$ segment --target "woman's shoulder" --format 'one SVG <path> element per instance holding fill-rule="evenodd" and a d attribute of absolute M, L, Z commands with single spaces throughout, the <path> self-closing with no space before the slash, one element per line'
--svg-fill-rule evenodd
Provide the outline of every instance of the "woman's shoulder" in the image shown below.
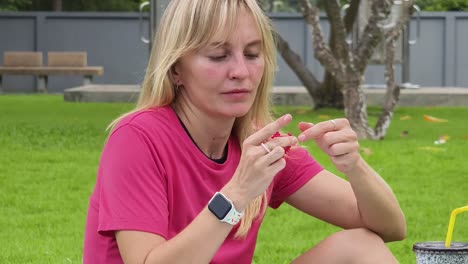
<path fill-rule="evenodd" d="M 178 134 L 175 129 L 174 117 L 172 117 L 173 111 L 170 107 L 157 107 L 136 111 L 128 114 L 121 118 L 110 133 L 105 143 L 106 148 L 110 148 L 113 146 L 117 146 L 122 149 L 142 148 L 142 146 L 147 146 L 152 148 L 155 146 L 160 146 Z M 177 123 L 177 117 L 176 115 L 175 120 Z"/>
<path fill-rule="evenodd" d="M 152 133 L 171 126 L 177 119 L 176 115 L 170 106 L 163 106 L 159 107 L 155 107 L 136 111 L 126 115 L 118 122 L 113 131 L 116 131 L 125 126 L 130 126 L 142 131 L 148 132 Z"/>

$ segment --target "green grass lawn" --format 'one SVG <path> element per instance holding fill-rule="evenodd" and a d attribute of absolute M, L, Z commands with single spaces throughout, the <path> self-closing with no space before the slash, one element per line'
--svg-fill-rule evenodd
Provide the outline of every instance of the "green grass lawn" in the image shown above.
<path fill-rule="evenodd" d="M 111 120 L 132 107 L 127 104 L 93 104 L 65 103 L 61 96 L 31 96 L 5 95 L 0 98 L 0 263 L 81 263 L 82 243 L 88 198 L 94 185 L 99 157 L 106 135 L 105 128 Z M 361 148 L 367 151 L 361 154 L 393 188 L 406 215 L 408 228 L 407 240 L 388 244 L 401 263 L 415 263 L 412 245 L 418 241 L 444 240 L 450 212 L 454 208 L 468 205 L 468 108 L 398 108 L 386 138 L 381 141 L 361 141 Z M 338 229 L 296 211 L 284 204 L 279 210 L 269 210 L 261 229 L 253 263 L 287 263 L 298 255 Z M 275 112 L 293 114 L 295 124 L 286 129 L 297 135 L 295 125 L 299 121 L 317 122 L 329 116 L 333 118 L 342 116 L 342 112 L 335 110 L 310 111 L 306 108 L 290 107 L 278 107 Z M 459 215 L 455 228 L 454 241 L 468 241 L 468 213 Z M 308 147 L 315 158 L 331 171 L 336 172 L 327 158 L 311 143 Z M 447 119 L 448 123 L 427 123 L 421 118 L 425 114 Z M 434 146 L 434 141 L 441 135 L 451 136 L 446 144 Z M 371 109 L 370 117 L 374 122 L 378 114 L 377 109 Z M 407 130 L 408 136 L 402 137 L 400 133 Z M 404 116 L 409 116 L 410 120 L 399 120 Z"/>

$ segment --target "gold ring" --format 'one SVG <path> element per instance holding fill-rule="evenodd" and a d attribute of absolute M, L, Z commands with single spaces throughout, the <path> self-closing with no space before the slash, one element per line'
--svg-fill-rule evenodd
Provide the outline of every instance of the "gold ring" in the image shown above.
<path fill-rule="evenodd" d="M 265 145 L 267 144 L 261 143 L 261 145 L 267 152 L 268 153 L 272 152 L 271 151 L 269 147 L 270 146 Z"/>
<path fill-rule="evenodd" d="M 329 121 L 333 124 L 334 128 L 333 130 L 336 130 L 337 127 L 336 122 L 335 120 L 331 120 Z"/>

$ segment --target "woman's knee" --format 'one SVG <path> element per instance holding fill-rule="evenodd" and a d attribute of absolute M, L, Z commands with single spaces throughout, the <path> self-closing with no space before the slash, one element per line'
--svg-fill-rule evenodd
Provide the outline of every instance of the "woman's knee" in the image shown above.
<path fill-rule="evenodd" d="M 367 247 L 376 243 L 379 244 L 384 244 L 383 240 L 379 236 L 373 232 L 365 228 L 359 228 L 355 229 L 352 229 L 340 231 L 331 235 L 328 239 L 330 243 L 349 248 L 349 247 L 357 249 L 363 247 Z"/>
<path fill-rule="evenodd" d="M 380 236 L 373 232 L 365 228 L 359 228 L 357 229 L 343 230 L 332 235 L 325 240 L 328 246 L 335 248 L 337 252 L 340 252 L 347 263 L 397 263 L 395 259 Z M 378 260 L 380 262 L 373 262 Z"/>
<path fill-rule="evenodd" d="M 376 233 L 364 228 L 345 230 L 335 233 L 328 237 L 313 248 L 298 258 L 292 263 L 357 263 L 361 264 L 368 263 L 398 263 L 387 247 L 382 239 Z"/>

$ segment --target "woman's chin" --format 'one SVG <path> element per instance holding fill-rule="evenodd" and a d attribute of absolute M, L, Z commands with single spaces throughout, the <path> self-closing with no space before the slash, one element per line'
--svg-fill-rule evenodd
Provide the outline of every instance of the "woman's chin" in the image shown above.
<path fill-rule="evenodd" d="M 236 118 L 244 116 L 248 113 L 251 108 L 251 105 L 246 105 L 242 106 L 236 106 L 231 108 L 227 110 L 227 114 L 232 117 L 236 117 Z"/>

